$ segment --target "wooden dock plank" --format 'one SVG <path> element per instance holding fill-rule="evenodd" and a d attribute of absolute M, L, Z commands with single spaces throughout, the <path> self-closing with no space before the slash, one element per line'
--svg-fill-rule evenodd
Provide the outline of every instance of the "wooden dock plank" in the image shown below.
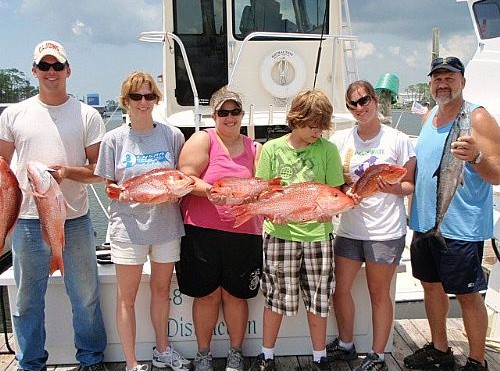
<path fill-rule="evenodd" d="M 394 325 L 393 348 L 392 354 L 386 354 L 386 362 L 390 371 L 406 371 L 403 362 L 404 357 L 426 344 L 430 340 L 429 327 L 426 319 L 396 320 Z M 453 348 L 459 366 L 464 364 L 468 353 L 468 344 L 463 329 L 463 323 L 461 319 L 453 318 L 447 320 L 447 325 L 450 344 Z M 309 370 L 312 359 L 311 354 L 302 356 L 296 356 L 276 357 L 277 371 L 302 371 Z M 330 363 L 330 370 L 341 371 L 350 371 L 356 368 L 362 361 L 364 354 L 359 359 L 352 361 L 336 361 Z M 0 370 L 7 371 L 16 371 L 17 367 L 14 355 L 0 354 Z M 490 370 L 500 370 L 500 353 L 487 349 L 486 356 Z M 126 366 L 124 362 L 106 363 L 107 371 L 124 371 Z M 49 366 L 47 371 L 74 371 L 78 365 L 74 365 L 67 365 Z M 215 358 L 214 363 L 214 371 L 224 371 L 226 362 L 224 358 Z M 250 367 L 255 358 L 249 356 L 245 361 L 245 370 Z M 6 351 L 5 341 L 0 340 L 0 351 Z M 12 334 L 9 334 L 9 339 L 12 343 Z M 147 364 L 151 365 L 150 360 Z"/>

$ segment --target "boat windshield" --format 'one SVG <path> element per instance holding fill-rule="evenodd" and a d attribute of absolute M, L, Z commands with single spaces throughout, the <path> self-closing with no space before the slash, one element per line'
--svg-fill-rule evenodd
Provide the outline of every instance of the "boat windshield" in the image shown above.
<path fill-rule="evenodd" d="M 328 8 L 329 0 L 234 0 L 230 3 L 223 0 L 172 0 L 171 4 L 173 11 L 174 33 L 179 36 L 185 47 L 196 84 L 200 105 L 208 105 L 212 93 L 222 86 L 228 84 L 228 37 L 240 41 L 248 34 L 255 31 L 320 34 Z M 174 45 L 176 86 L 175 95 L 178 104 L 182 106 L 194 106 L 194 100 L 183 59 L 179 47 Z M 232 29 L 228 28 L 229 21 L 226 16 L 227 5 L 231 5 L 233 25 Z M 329 33 L 328 27 L 324 27 L 324 33 Z M 328 25 L 328 17 L 325 24 Z"/>
<path fill-rule="evenodd" d="M 473 10 L 475 18 L 481 39 L 490 39 L 500 37 L 500 0 L 485 0 L 474 3 Z"/>
<path fill-rule="evenodd" d="M 329 1 L 323 0 L 255 0 L 233 0 L 233 34 L 235 38 L 241 40 L 250 33 L 258 31 L 290 33 L 321 33 L 327 5 Z M 328 33 L 327 26 L 323 32 Z"/>

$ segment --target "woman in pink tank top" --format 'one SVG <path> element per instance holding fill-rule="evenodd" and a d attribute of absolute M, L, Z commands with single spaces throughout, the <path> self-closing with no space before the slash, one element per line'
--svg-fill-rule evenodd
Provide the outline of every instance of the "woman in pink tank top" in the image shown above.
<path fill-rule="evenodd" d="M 229 206 L 213 204 L 207 197 L 207 192 L 215 181 L 226 176 L 246 178 L 253 177 L 261 145 L 240 133 L 241 124 L 244 113 L 241 98 L 238 94 L 223 87 L 213 94 L 211 102 L 215 127 L 194 133 L 185 144 L 180 154 L 179 169 L 196 180 L 195 188 L 189 195 L 185 196 L 181 204 L 186 233 L 181 242 L 181 258 L 176 267 L 177 276 L 181 293 L 194 297 L 193 306 L 193 319 L 198 346 L 198 350 L 195 360 L 195 369 L 211 369 L 212 357 L 210 350 L 210 345 L 219 314 L 219 309 L 222 305 L 224 317 L 230 339 L 226 370 L 243 370 L 243 359 L 241 350 L 248 318 L 248 308 L 247 299 L 255 296 L 258 292 L 262 263 L 262 222 L 260 218 L 254 218 L 237 228 L 233 228 L 234 220 L 225 213 Z"/>

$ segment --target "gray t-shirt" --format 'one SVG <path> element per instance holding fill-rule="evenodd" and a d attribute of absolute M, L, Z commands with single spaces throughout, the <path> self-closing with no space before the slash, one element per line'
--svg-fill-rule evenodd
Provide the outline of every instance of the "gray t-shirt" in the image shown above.
<path fill-rule="evenodd" d="M 155 126 L 153 130 L 147 133 L 137 133 L 127 125 L 123 125 L 106 133 L 102 141 L 95 174 L 109 180 L 113 180 L 120 184 L 133 177 L 159 167 L 176 168 L 180 151 L 184 143 L 184 137 L 180 130 L 171 126 L 155 122 Z M 185 234 L 179 205 L 170 203 L 152 204 L 129 203 L 112 200 L 109 209 L 110 218 L 108 228 L 109 236 L 112 241 L 146 245 L 164 243 L 179 238 Z"/>

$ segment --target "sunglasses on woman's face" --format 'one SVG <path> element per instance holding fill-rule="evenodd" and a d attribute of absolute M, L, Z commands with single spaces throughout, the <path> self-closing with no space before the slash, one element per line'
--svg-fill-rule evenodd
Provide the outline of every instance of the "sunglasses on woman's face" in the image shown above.
<path fill-rule="evenodd" d="M 143 97 L 147 100 L 145 101 L 152 101 L 157 99 L 157 95 L 154 93 L 141 94 L 139 93 L 131 93 L 127 95 L 131 100 L 136 101 L 141 101 Z"/>
<path fill-rule="evenodd" d="M 359 104 L 362 108 L 363 107 L 367 105 L 371 102 L 372 98 L 370 95 L 366 95 L 355 101 L 349 101 L 346 103 L 346 107 L 349 109 L 356 109 Z"/>
<path fill-rule="evenodd" d="M 42 61 L 35 65 L 40 70 L 45 72 L 50 70 L 49 69 L 52 67 L 54 71 L 60 72 L 60 71 L 64 70 L 64 69 L 66 65 L 65 64 L 60 62 L 50 63 Z"/>
<path fill-rule="evenodd" d="M 216 111 L 217 116 L 220 117 L 225 117 L 229 116 L 230 113 L 232 117 L 233 116 L 238 116 L 241 114 L 242 110 L 243 109 L 237 108 L 231 110 L 227 110 L 221 109 Z"/>

